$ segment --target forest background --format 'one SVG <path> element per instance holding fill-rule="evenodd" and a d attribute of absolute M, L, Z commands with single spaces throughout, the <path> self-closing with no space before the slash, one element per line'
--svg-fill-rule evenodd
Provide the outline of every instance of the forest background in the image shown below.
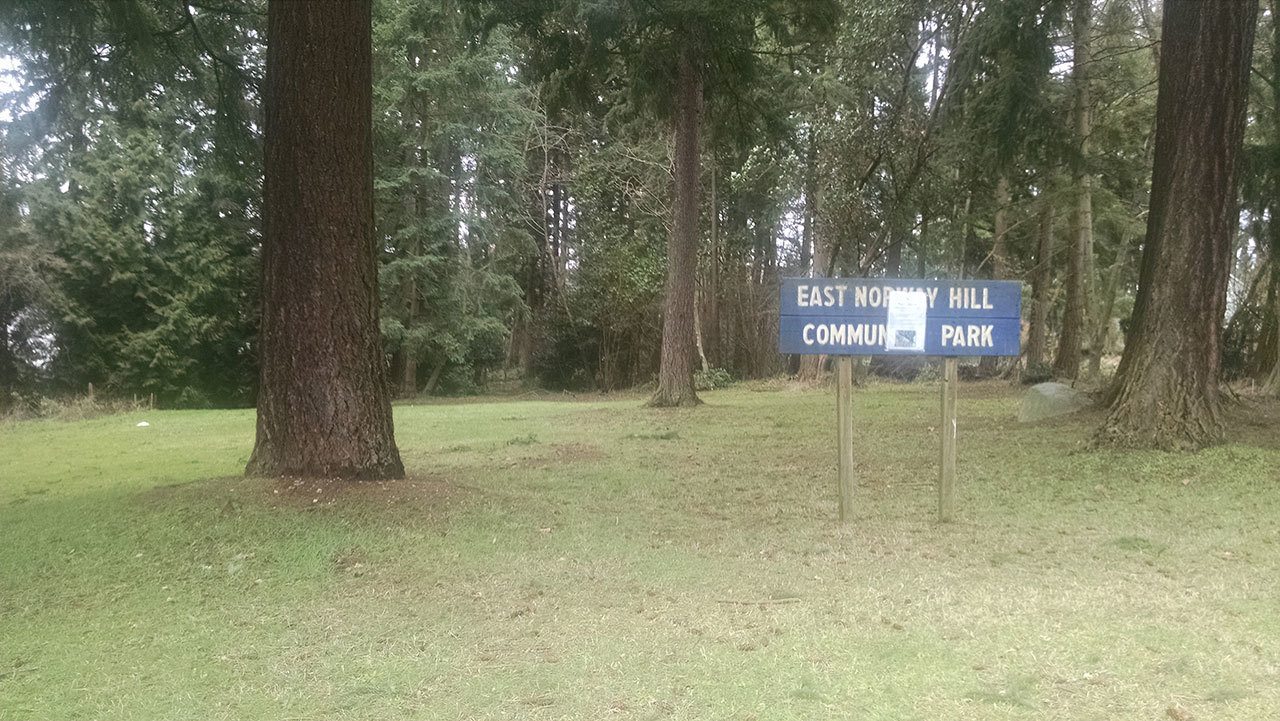
<path fill-rule="evenodd" d="M 778 278 L 795 275 L 1019 279 L 1026 282 L 1023 377 L 1104 380 L 1122 344 L 1137 291 L 1153 159 L 1160 7 L 1150 0 L 891 0 L 698 4 L 717 24 L 702 37 L 695 316 L 700 385 L 792 373 L 817 378 L 822 365 L 776 352 Z M 566 0 L 525 0 L 495 19 L 487 5 L 449 0 L 377 0 L 374 10 L 374 159 L 383 341 L 397 396 L 474 393 L 502 378 L 546 389 L 615 390 L 653 383 L 660 363 L 666 254 L 673 221 L 672 42 L 654 25 L 614 26 L 605 4 Z M 0 41 L 5 93 L 0 131 L 0 406 L 39 410 L 41 399 L 95 391 L 105 397 L 153 397 L 163 407 L 247 406 L 255 402 L 262 188 L 262 92 L 265 4 L 209 2 L 32 4 Z M 1280 320 L 1280 225 L 1274 221 L 1280 197 L 1280 73 L 1275 0 L 1262 2 L 1250 83 L 1239 230 L 1232 251 L 1223 345 L 1224 378 L 1276 383 Z M 991 376 L 1015 370 L 988 363 L 972 372 Z M 920 366 L 875 368 L 911 377 Z"/>

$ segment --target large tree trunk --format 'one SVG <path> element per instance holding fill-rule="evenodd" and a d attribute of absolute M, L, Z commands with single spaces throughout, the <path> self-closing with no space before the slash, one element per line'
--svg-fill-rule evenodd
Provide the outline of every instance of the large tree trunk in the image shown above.
<path fill-rule="evenodd" d="M 695 405 L 701 403 L 695 392 L 693 376 L 695 347 L 694 310 L 697 258 L 699 182 L 699 134 L 702 116 L 703 80 L 694 60 L 692 47 L 685 47 L 678 60 L 678 93 L 674 126 L 675 144 L 674 170 L 675 192 L 672 229 L 669 237 L 661 355 L 658 388 L 648 404 L 655 407 Z"/>
<path fill-rule="evenodd" d="M 1272 321 L 1271 333 L 1273 341 L 1271 372 L 1263 379 L 1262 392 L 1272 395 L 1280 395 L 1280 201 L 1273 195 L 1280 192 L 1280 0 L 1271 0 L 1270 7 L 1272 38 L 1271 93 L 1273 113 L 1273 134 L 1272 147 L 1274 153 L 1271 164 L 1273 197 L 1270 204 L 1269 218 L 1270 250 L 1270 310 Z"/>
<path fill-rule="evenodd" d="M 1049 305 L 1049 292 L 1052 275 L 1054 207 L 1046 198 L 1042 203 L 1039 214 L 1038 244 L 1035 266 L 1032 273 L 1032 307 L 1028 332 L 1027 353 L 1028 369 L 1045 363 L 1046 336 Z"/>
<path fill-rule="evenodd" d="M 373 234 L 371 106 L 371 0 L 312 0 L 308 2 L 269 2 L 265 93 L 264 238 L 262 252 L 262 313 L 259 340 L 260 375 L 256 443 L 246 471 L 251 474 L 372 479 L 399 478 L 405 474 L 394 438 L 387 373 L 380 337 L 376 247 Z"/>
<path fill-rule="evenodd" d="M 1237 197 L 1250 65 L 1257 14 L 1257 0 L 1165 0 L 1157 108 L 1156 139 L 1150 210 L 1131 332 L 1110 397 L 1110 411 L 1098 440 L 1118 445 L 1169 448 L 1196 448 L 1222 439 L 1219 385 L 1223 321 L 1231 248 L 1239 214 Z"/>
<path fill-rule="evenodd" d="M 1073 48 L 1074 121 L 1077 155 L 1072 164 L 1074 200 L 1069 217 L 1070 248 L 1067 267 L 1066 302 L 1054 371 L 1057 376 L 1070 379 L 1077 378 L 1081 361 L 1081 346 L 1085 331 L 1085 314 L 1090 302 L 1089 292 L 1092 250 L 1092 212 L 1091 179 L 1087 166 L 1091 121 L 1089 77 L 1090 49 L 1089 41 L 1092 0 L 1074 0 L 1072 16 Z"/>

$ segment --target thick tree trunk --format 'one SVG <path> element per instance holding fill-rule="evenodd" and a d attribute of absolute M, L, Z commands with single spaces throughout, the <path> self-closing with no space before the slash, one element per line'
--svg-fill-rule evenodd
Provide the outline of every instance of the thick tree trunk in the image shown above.
<path fill-rule="evenodd" d="M 387 373 L 380 337 L 376 247 L 373 234 L 371 106 L 371 0 L 313 0 L 309 2 L 269 2 L 265 91 L 264 238 L 262 252 L 262 313 L 259 340 L 260 374 L 256 443 L 247 468 L 248 474 L 377 479 L 403 477 L 404 471 L 394 439 Z"/>
<path fill-rule="evenodd" d="M 1159 79 L 1155 154 L 1149 217 L 1131 332 L 1110 397 L 1109 415 L 1098 435 L 1099 441 L 1118 445 L 1167 448 L 1196 448 L 1222 439 L 1219 385 L 1223 322 L 1231 248 L 1239 214 L 1237 196 L 1250 64 L 1258 7 L 1257 0 L 1165 0 Z"/>
<path fill-rule="evenodd" d="M 678 60 L 678 93 L 674 126 L 675 144 L 674 170 L 675 190 L 672 230 L 669 236 L 661 355 L 658 388 L 648 404 L 654 407 L 686 406 L 701 403 L 695 392 L 693 377 L 695 348 L 694 307 L 697 260 L 699 181 L 699 134 L 702 116 L 703 80 L 694 60 L 692 47 L 685 47 Z"/>
<path fill-rule="evenodd" d="M 1047 323 L 1049 307 L 1049 292 L 1052 275 L 1054 207 L 1047 199 L 1042 202 L 1039 215 L 1038 243 L 1035 268 L 1032 273 L 1032 305 L 1028 332 L 1027 355 L 1028 367 L 1039 366 L 1045 362 Z"/>
<path fill-rule="evenodd" d="M 1091 124 L 1089 64 L 1090 60 L 1090 29 L 1092 0 L 1074 0 L 1072 16 L 1073 48 L 1074 121 L 1077 156 L 1072 165 L 1074 201 L 1069 218 L 1070 251 L 1068 257 L 1066 285 L 1066 302 L 1054 371 L 1060 378 L 1076 379 L 1079 373 L 1082 341 L 1085 334 L 1086 311 L 1089 306 L 1092 247 L 1092 210 L 1091 179 L 1087 165 Z"/>
<path fill-rule="evenodd" d="M 1269 232 L 1270 236 L 1270 289 L 1272 322 L 1271 333 L 1273 341 L 1271 372 L 1263 379 L 1262 392 L 1271 395 L 1280 395 L 1280 201 L 1273 197 L 1270 206 Z M 1272 38 L 1271 93 L 1273 112 L 1273 146 L 1274 154 L 1271 165 L 1274 192 L 1280 192 L 1280 0 L 1271 0 L 1270 7 Z"/>

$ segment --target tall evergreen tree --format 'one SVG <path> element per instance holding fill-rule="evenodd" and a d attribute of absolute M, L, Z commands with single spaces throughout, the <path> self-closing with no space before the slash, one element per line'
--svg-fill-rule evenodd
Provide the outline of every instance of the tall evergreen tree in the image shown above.
<path fill-rule="evenodd" d="M 1238 188 L 1250 66 L 1258 6 L 1257 0 L 1165 0 L 1156 123 L 1157 130 L 1149 217 L 1132 328 L 1110 397 L 1108 416 L 1099 438 L 1110 443 L 1171 448 L 1199 447 L 1223 438 L 1219 391 L 1223 322 L 1232 242 L 1239 217 Z"/>
<path fill-rule="evenodd" d="M 1269 10 L 1271 27 L 1270 68 L 1268 87 L 1270 104 L 1270 125 L 1271 141 L 1266 154 L 1267 182 L 1265 186 L 1270 190 L 1269 216 L 1268 220 L 1270 277 L 1269 282 L 1271 348 L 1260 350 L 1265 355 L 1269 349 L 1271 356 L 1271 370 L 1263 377 L 1262 390 L 1269 395 L 1280 395 L 1280 2 L 1271 0 Z"/>
<path fill-rule="evenodd" d="M 265 158 L 262 320 L 259 333 L 260 384 L 256 443 L 246 471 L 251 474 L 379 479 L 403 477 L 404 471 L 394 437 L 387 372 L 379 331 L 377 252 L 373 230 L 371 0 L 273 1 L 269 2 L 265 100 Z"/>

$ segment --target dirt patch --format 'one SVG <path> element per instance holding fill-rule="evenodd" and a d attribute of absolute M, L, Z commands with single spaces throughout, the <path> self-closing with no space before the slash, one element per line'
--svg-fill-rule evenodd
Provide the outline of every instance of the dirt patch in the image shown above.
<path fill-rule="evenodd" d="M 445 508 L 474 490 L 434 476 L 420 475 L 397 480 L 379 481 L 353 481 L 337 479 L 283 478 L 273 480 L 257 479 L 271 497 L 282 503 L 294 506 L 328 506 L 351 503 L 385 507 L 398 506 Z"/>
<path fill-rule="evenodd" d="M 532 461 L 538 468 L 547 468 L 559 466 L 600 461 L 607 456 L 598 445 L 572 442 L 551 445 L 547 453 Z"/>
<path fill-rule="evenodd" d="M 222 477 L 156 487 L 142 493 L 142 503 L 168 506 L 197 504 L 217 507 L 226 512 L 235 512 L 248 505 L 260 505 L 306 509 L 346 506 L 373 508 L 409 508 L 432 511 L 446 510 L 477 491 L 439 477 L 420 475 L 392 481 L 352 481 L 333 479 Z"/>

